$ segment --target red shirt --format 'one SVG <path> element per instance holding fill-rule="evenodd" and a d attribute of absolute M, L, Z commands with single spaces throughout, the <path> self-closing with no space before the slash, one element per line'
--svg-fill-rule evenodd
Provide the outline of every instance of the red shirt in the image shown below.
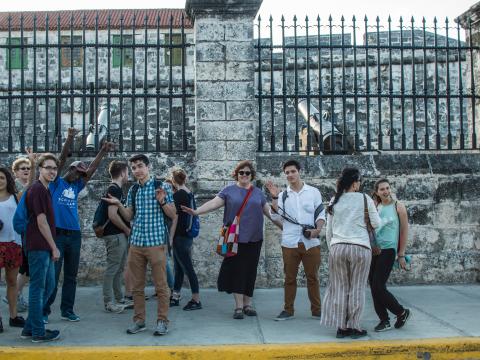
<path fill-rule="evenodd" d="M 27 226 L 26 237 L 26 247 L 27 251 L 36 250 L 43 250 L 52 251 L 47 241 L 41 233 L 38 226 L 37 220 L 37 216 L 41 214 L 45 214 L 52 234 L 53 239 L 56 235 L 55 230 L 55 222 L 51 196 L 49 190 L 37 179 L 28 190 L 26 201 L 27 209 L 29 218 L 29 222 Z"/>

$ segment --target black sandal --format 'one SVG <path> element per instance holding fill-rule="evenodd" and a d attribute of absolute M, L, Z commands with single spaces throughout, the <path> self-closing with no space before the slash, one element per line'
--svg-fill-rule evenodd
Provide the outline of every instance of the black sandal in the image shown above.
<path fill-rule="evenodd" d="M 234 311 L 233 318 L 236 319 L 244 319 L 244 313 L 242 308 L 236 308 Z"/>
<path fill-rule="evenodd" d="M 243 313 L 248 316 L 257 316 L 257 313 L 255 309 L 250 305 L 247 305 L 243 307 Z"/>

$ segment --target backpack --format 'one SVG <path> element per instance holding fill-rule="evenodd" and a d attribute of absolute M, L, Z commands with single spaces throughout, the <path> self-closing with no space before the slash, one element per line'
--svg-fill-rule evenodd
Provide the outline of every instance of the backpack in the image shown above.
<path fill-rule="evenodd" d="M 17 202 L 17 207 L 12 221 L 15 232 L 23 236 L 26 232 L 28 224 L 30 220 L 30 216 L 28 215 L 28 211 L 27 207 L 26 198 L 28 191 L 29 190 L 25 190 L 21 197 L 19 201 L 15 195 L 15 199 Z"/>
<path fill-rule="evenodd" d="M 199 235 L 200 227 L 200 221 L 198 216 L 193 216 L 189 214 L 187 214 L 188 218 L 187 225 L 186 233 L 188 237 L 194 238 L 198 236 Z M 190 198 L 190 208 L 195 209 L 193 210 L 197 209 L 194 194 L 192 193 L 189 194 Z"/>
<path fill-rule="evenodd" d="M 95 211 L 93 220 L 92 227 L 95 233 L 96 237 L 101 238 L 104 236 L 104 231 L 110 220 L 108 217 L 108 204 L 104 200 L 100 200 Z M 108 189 L 105 195 L 106 197 L 108 193 Z M 109 187 L 113 185 L 118 186 L 112 183 Z"/>

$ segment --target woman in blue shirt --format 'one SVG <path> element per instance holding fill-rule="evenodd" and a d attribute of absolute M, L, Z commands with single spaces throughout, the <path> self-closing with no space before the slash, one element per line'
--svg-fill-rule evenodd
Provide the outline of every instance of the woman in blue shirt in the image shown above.
<path fill-rule="evenodd" d="M 376 235 L 377 247 L 372 249 L 373 254 L 369 278 L 374 307 L 380 322 L 374 329 L 378 332 L 386 331 L 391 329 L 388 311 L 396 315 L 397 319 L 394 325 L 397 329 L 403 327 L 410 315 L 410 310 L 404 308 L 388 290 L 386 285 L 395 261 L 398 258 L 400 268 L 406 270 L 405 251 L 408 235 L 408 218 L 405 206 L 392 198 L 389 181 L 386 179 L 380 179 L 375 184 L 373 197 L 376 203 L 379 215 L 385 225 L 377 230 Z"/>

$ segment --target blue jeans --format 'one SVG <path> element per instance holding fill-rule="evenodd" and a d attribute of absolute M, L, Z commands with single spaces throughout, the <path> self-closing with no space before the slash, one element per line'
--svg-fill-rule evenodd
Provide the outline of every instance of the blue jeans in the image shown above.
<path fill-rule="evenodd" d="M 175 276 L 174 291 L 178 293 L 181 289 L 185 275 L 187 276 L 189 281 L 192 294 L 199 294 L 199 286 L 197 276 L 193 267 L 191 255 L 191 250 L 193 242 L 193 238 L 182 236 L 175 236 L 173 243 L 174 267 L 175 272 Z"/>
<path fill-rule="evenodd" d="M 62 265 L 64 262 L 64 276 L 62 288 L 61 306 L 60 304 L 61 315 L 66 315 L 72 313 L 75 300 L 77 281 L 77 275 L 79 266 L 81 242 L 81 235 L 80 231 L 75 231 L 61 230 L 57 228 L 57 234 L 55 242 L 60 252 L 60 258 L 55 264 L 55 289 L 45 305 L 44 311 L 44 315 L 49 315 L 51 312 L 51 306 L 55 300 L 58 288 L 59 278 L 62 269 Z"/>
<path fill-rule="evenodd" d="M 29 293 L 29 308 L 28 317 L 25 324 L 24 329 L 27 332 L 31 332 L 33 336 L 45 336 L 45 325 L 43 321 L 43 311 L 44 305 L 52 293 L 55 285 L 55 274 L 54 263 L 51 259 L 51 255 L 50 251 L 28 251 L 28 257 L 30 278 Z"/>

